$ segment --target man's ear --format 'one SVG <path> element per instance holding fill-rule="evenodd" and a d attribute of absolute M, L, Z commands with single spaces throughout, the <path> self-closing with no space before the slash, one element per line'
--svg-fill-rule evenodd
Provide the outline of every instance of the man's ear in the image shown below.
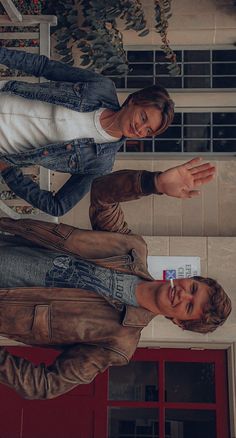
<path fill-rule="evenodd" d="M 184 330 L 184 328 L 185 330 L 184 325 L 182 321 L 175 318 L 167 318 L 169 319 L 175 324 L 180 327 L 180 328 Z"/>

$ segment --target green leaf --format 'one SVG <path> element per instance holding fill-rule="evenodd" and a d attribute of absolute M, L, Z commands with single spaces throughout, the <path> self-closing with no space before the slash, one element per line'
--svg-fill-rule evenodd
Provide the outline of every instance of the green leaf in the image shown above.
<path fill-rule="evenodd" d="M 146 29 L 137 35 L 140 37 L 144 37 L 149 34 L 149 29 Z"/>

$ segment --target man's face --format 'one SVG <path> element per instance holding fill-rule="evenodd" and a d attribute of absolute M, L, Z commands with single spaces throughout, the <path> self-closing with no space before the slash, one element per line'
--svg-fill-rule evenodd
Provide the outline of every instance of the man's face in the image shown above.
<path fill-rule="evenodd" d="M 150 136 L 155 135 L 156 131 L 160 128 L 162 121 L 162 114 L 160 110 L 154 106 L 149 105 L 151 106 L 134 105 L 131 99 L 126 106 L 122 108 L 119 114 L 119 127 L 122 131 L 122 135 L 129 138 L 135 138 L 139 137 L 141 138 Z"/>
<path fill-rule="evenodd" d="M 174 280 L 174 289 L 171 288 L 170 282 L 165 282 L 158 287 L 156 293 L 156 305 L 159 310 L 160 314 L 173 319 L 177 324 L 179 320 L 185 321 L 186 320 L 196 320 L 201 319 L 205 305 L 209 302 L 209 288 L 207 284 L 191 279 L 178 279 Z"/>

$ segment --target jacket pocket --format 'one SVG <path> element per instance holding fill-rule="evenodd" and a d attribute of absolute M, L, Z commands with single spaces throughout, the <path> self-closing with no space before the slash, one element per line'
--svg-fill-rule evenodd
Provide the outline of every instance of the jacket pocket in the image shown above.
<path fill-rule="evenodd" d="M 50 307 L 47 305 L 36 305 L 34 311 L 34 317 L 32 327 L 32 334 L 36 342 L 42 343 L 46 343 L 50 341 L 51 339 L 51 332 L 50 311 Z"/>

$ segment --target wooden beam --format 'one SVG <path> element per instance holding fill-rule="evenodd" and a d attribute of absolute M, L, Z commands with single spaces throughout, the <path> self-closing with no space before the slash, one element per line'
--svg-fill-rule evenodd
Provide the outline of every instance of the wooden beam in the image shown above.
<path fill-rule="evenodd" d="M 0 0 L 0 1 L 2 4 L 10 19 L 10 21 L 16 21 L 21 22 L 22 20 L 22 16 L 21 14 L 16 7 L 12 1 L 13 0 Z"/>
<path fill-rule="evenodd" d="M 27 26 L 36 25 L 40 23 L 47 23 L 51 25 L 52 26 L 56 26 L 57 22 L 57 17 L 53 15 L 22 15 L 22 21 L 13 20 L 13 22 L 8 16 L 0 15 L 0 26 L 2 25 L 11 26 L 9 25 L 21 27 L 22 26 Z"/>

